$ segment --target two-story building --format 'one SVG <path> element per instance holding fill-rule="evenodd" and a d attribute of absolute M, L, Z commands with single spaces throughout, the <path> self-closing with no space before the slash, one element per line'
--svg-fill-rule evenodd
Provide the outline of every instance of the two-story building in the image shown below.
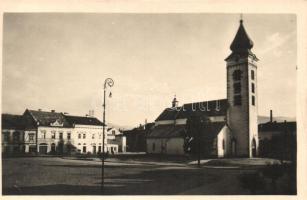
<path fill-rule="evenodd" d="M 2 153 L 9 154 L 16 153 L 14 154 L 23 152 L 25 147 L 24 144 L 24 123 L 21 115 L 2 114 Z"/>

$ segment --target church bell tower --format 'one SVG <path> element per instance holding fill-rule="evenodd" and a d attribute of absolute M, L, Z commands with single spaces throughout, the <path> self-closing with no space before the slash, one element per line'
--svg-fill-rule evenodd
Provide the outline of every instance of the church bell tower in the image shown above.
<path fill-rule="evenodd" d="M 254 53 L 252 53 L 253 42 L 249 37 L 243 25 L 243 21 L 241 18 L 239 28 L 230 47 L 232 53 L 225 59 L 227 67 L 227 97 L 229 105 L 227 116 L 227 120 L 232 136 L 230 147 L 230 155 L 236 157 L 255 157 L 258 153 L 258 124 L 257 119 L 258 115 L 257 88 L 257 63 L 258 59 Z"/>

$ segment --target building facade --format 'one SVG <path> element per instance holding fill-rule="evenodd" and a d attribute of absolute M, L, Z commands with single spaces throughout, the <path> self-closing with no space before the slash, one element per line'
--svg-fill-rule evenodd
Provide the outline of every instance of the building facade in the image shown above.
<path fill-rule="evenodd" d="M 16 154 L 24 152 L 24 147 L 25 149 L 24 142 L 24 135 L 25 133 L 24 128 L 24 124 L 21 115 L 2 114 L 2 152 L 6 154 Z"/>
<path fill-rule="evenodd" d="M 27 108 L 23 115 L 16 115 L 2 114 L 2 153 L 28 153 L 51 154 L 72 154 L 76 153 L 87 154 L 98 154 L 102 152 L 103 128 L 103 123 L 94 117 L 86 116 L 74 116 L 55 111 L 29 110 Z M 105 138 L 104 142 L 105 152 L 112 151 L 116 153 L 119 151 L 124 152 L 126 148 L 125 139 L 126 138 L 120 137 L 120 132 L 113 127 L 111 131 L 117 131 L 116 136 L 109 138 L 108 127 L 105 127 Z"/>

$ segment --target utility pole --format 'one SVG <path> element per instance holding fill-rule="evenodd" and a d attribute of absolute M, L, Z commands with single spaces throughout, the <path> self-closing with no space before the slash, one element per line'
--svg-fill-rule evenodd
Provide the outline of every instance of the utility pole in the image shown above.
<path fill-rule="evenodd" d="M 102 144 L 102 175 L 101 179 L 102 179 L 101 187 L 101 191 L 103 191 L 104 187 L 104 169 L 105 153 L 104 148 L 105 150 L 105 130 L 106 122 L 105 118 L 106 102 L 106 92 L 107 86 L 112 87 L 114 85 L 114 81 L 110 78 L 106 78 L 108 79 L 105 79 L 104 86 L 103 103 L 103 127 Z M 111 97 L 111 92 L 110 95 Z"/>

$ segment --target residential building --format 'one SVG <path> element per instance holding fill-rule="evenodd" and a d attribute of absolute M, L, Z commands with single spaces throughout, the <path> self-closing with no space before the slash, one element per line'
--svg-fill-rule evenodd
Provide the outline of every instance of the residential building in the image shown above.
<path fill-rule="evenodd" d="M 2 153 L 8 154 L 19 153 L 24 152 L 24 147 L 25 149 L 24 142 L 24 133 L 25 135 L 24 128 L 24 123 L 21 115 L 2 114 Z"/>
<path fill-rule="evenodd" d="M 51 154 L 56 154 L 87 153 L 96 154 L 102 152 L 102 143 L 103 123 L 94 117 L 86 116 L 75 116 L 53 111 L 32 110 L 26 109 L 23 115 L 14 115 L 2 114 L 2 152 L 5 153 L 13 152 L 28 153 Z M 107 152 L 107 140 L 105 137 L 105 152 Z"/>

